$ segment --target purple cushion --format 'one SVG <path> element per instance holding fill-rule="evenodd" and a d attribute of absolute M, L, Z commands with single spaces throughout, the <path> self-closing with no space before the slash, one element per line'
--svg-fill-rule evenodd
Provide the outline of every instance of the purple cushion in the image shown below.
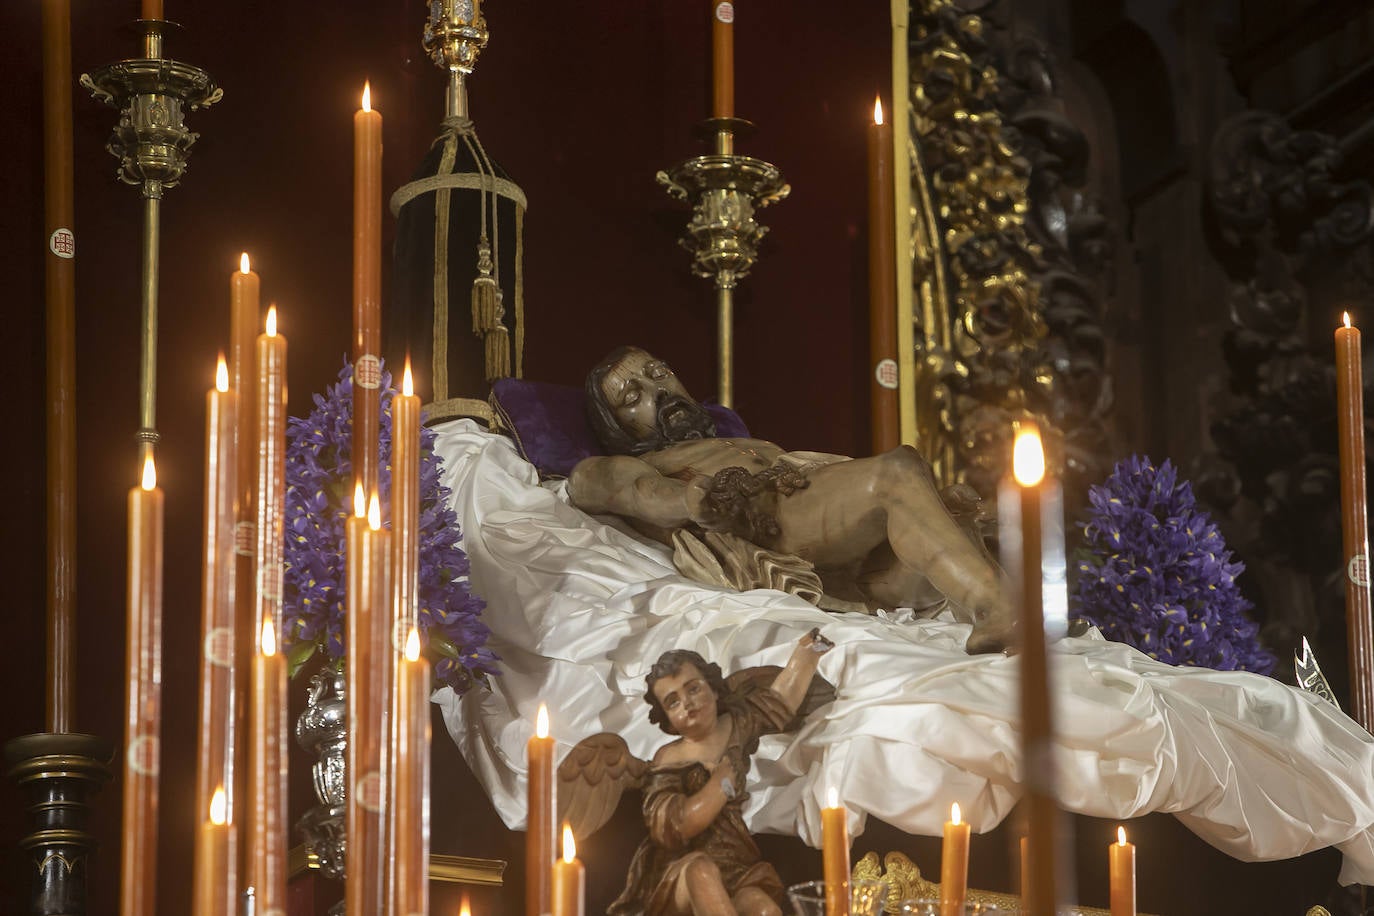
<path fill-rule="evenodd" d="M 586 419 L 583 388 L 517 379 L 500 379 L 493 384 L 493 400 L 505 426 L 510 428 L 519 453 L 534 465 L 542 475 L 567 476 L 579 460 L 603 453 Z M 748 430 L 738 415 L 727 407 L 709 403 L 703 405 L 714 421 L 718 437 L 748 437 Z"/>

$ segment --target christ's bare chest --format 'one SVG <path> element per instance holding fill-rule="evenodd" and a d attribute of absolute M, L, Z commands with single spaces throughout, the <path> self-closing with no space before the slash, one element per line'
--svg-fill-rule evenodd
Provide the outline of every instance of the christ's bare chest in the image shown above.
<path fill-rule="evenodd" d="M 676 443 L 641 457 L 664 476 L 676 476 L 688 471 L 709 476 L 727 467 L 738 466 L 756 473 L 772 466 L 783 451 L 779 446 L 765 440 L 745 439 L 704 439 Z"/>

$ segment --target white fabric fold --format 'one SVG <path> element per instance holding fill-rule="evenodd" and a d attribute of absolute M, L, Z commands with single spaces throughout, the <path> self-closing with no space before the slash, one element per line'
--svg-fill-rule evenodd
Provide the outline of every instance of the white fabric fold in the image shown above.
<path fill-rule="evenodd" d="M 818 625 L 838 646 L 821 660 L 821 673 L 837 687 L 837 697 L 793 734 L 764 737 L 755 760 L 746 817 L 753 831 L 794 834 L 817 846 L 826 789 L 834 785 L 849 808 L 853 832 L 871 815 L 911 833 L 939 836 L 951 801 L 958 801 L 976 831 L 992 830 L 1020 798 L 1016 658 L 964 654 L 968 627 L 947 618 L 827 613 L 783 593 L 763 590 L 740 593 L 697 585 L 675 574 L 667 548 L 639 540 L 611 520 L 592 518 L 567 504 L 565 484 L 544 484 L 508 441 L 460 419 L 439 426 L 437 446 L 471 563 L 471 587 L 488 602 L 484 617 L 503 662 L 491 690 L 436 693 L 452 737 L 510 828 L 524 826 L 525 749 L 540 701 L 548 704 L 560 756 L 585 737 L 608 730 L 624 736 L 635 754 L 647 759 L 668 738 L 647 720 L 643 675 L 663 651 L 691 647 L 729 671 L 760 664 L 783 664 L 799 636 Z M 1236 858 L 1252 861 L 1288 858 L 1334 844 L 1344 853 L 1341 882 L 1374 884 L 1374 739 L 1339 710 L 1310 694 L 1260 675 L 1168 666 L 1094 634 L 1057 643 L 1050 666 L 1056 700 L 1055 761 L 1063 806 L 1081 814 L 1122 820 L 1155 811 L 1170 812 L 1206 841 Z"/>

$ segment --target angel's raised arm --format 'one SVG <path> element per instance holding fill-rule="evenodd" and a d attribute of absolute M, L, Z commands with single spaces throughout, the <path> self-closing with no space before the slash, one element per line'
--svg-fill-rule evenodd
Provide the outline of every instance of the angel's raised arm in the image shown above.
<path fill-rule="evenodd" d="M 770 686 L 781 697 L 789 712 L 795 714 L 805 696 L 823 654 L 833 648 L 834 643 L 819 634 L 818 627 L 805 635 L 797 644 L 787 663 Z"/>

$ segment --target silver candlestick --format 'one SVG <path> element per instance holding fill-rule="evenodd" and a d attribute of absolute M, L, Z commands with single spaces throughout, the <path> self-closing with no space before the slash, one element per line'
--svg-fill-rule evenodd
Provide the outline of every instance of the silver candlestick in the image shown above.
<path fill-rule="evenodd" d="M 121 114 L 107 149 L 119 160 L 118 177 L 126 183 L 138 187 L 145 203 L 142 242 L 142 350 L 140 366 L 140 466 L 158 440 L 155 421 L 157 316 L 159 280 L 160 202 L 164 189 L 176 186 L 184 172 L 189 152 L 199 135 L 185 127 L 184 113 L 215 104 L 223 94 L 203 69 L 163 57 L 164 33 L 175 26 L 165 20 L 140 20 L 137 24 L 144 36 L 144 56 L 116 63 L 80 76 L 80 82 L 96 99 L 120 110 Z"/>
<path fill-rule="evenodd" d="M 706 122 L 714 135 L 715 152 L 687 160 L 667 171 L 658 172 L 656 178 L 674 198 L 693 204 L 693 213 L 680 244 L 693 253 L 693 273 L 715 281 L 718 329 L 717 338 L 718 401 L 727 407 L 733 405 L 733 291 L 738 280 L 747 276 L 755 261 L 758 243 L 768 230 L 754 219 L 756 210 L 787 197 L 790 190 L 777 167 L 762 160 L 734 153 L 734 135 L 750 123 L 729 117 Z"/>

